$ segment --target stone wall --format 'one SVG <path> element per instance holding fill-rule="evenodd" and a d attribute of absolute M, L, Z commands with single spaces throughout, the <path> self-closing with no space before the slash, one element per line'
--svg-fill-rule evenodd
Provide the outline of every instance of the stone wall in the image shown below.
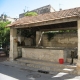
<path fill-rule="evenodd" d="M 66 33 L 62 34 L 57 34 L 53 36 L 55 37 L 52 37 L 52 38 L 49 42 L 47 34 L 44 34 L 42 40 L 42 46 L 47 47 L 58 47 L 71 48 L 77 47 L 78 43 L 78 40 L 77 33 Z"/>
<path fill-rule="evenodd" d="M 66 33 L 62 34 L 58 34 L 54 35 L 50 41 L 49 42 L 47 34 L 43 34 L 41 44 L 43 47 L 53 47 L 57 48 L 55 47 L 66 48 L 74 48 L 78 46 L 78 40 L 77 33 Z M 25 45 L 27 46 L 27 45 L 31 46 L 33 44 L 33 40 L 30 38 L 25 38 Z M 21 37 L 21 42 L 24 38 L 22 37 Z M 23 38 L 23 39 L 22 40 L 22 38 Z"/>
<path fill-rule="evenodd" d="M 67 58 L 65 51 L 63 50 L 58 50 L 48 49 L 44 49 L 30 48 L 22 48 L 22 57 L 28 59 L 39 60 L 46 61 L 55 62 L 59 62 L 59 59 L 61 58 L 65 59 L 64 60 L 65 63 Z"/>

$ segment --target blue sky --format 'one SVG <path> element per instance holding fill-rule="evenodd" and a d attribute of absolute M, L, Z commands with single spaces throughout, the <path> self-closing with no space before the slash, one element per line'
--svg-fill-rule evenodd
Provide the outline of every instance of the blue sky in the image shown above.
<path fill-rule="evenodd" d="M 27 10 L 32 10 L 43 6 L 48 5 L 50 4 L 55 10 L 59 10 L 59 8 L 66 9 L 78 7 L 80 7 L 80 0 L 0 0 L 0 14 L 4 13 L 5 14 L 6 14 L 11 17 L 18 17 L 20 13 L 23 13 L 24 8 L 27 12 Z"/>

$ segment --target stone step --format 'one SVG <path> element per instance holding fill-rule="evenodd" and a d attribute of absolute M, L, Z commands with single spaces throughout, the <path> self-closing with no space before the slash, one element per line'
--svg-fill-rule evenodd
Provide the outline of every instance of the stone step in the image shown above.
<path fill-rule="evenodd" d="M 56 68 L 57 67 L 44 66 L 36 64 L 37 65 L 33 64 L 27 64 L 27 66 L 33 68 L 37 69 L 38 72 L 38 70 L 47 71 L 51 74 L 53 74 L 55 72 L 64 72 L 70 74 L 77 74 L 76 70 L 74 68 L 73 71 L 63 70 L 63 69 L 58 67 Z M 71 69 L 70 68 L 70 70 L 71 70 Z"/>
<path fill-rule="evenodd" d="M 62 68 L 70 68 L 73 69 L 71 68 L 75 69 L 77 67 L 75 66 L 69 65 L 69 63 L 67 64 L 68 63 L 62 64 L 52 62 L 44 61 L 29 59 L 21 58 L 22 59 L 18 59 L 16 60 L 20 63 L 29 64 L 37 64 L 47 66 L 57 67 Z"/>
<path fill-rule="evenodd" d="M 65 64 L 61 64 L 57 63 L 49 62 L 37 60 L 28 59 L 22 58 L 21 59 L 17 59 L 17 62 L 21 64 L 25 64 L 26 66 L 37 70 L 38 72 L 38 70 L 47 71 L 51 74 L 52 73 L 55 71 L 58 72 L 65 72 L 71 74 L 77 74 L 76 70 L 76 66 L 69 65 Z M 73 71 L 70 71 L 71 70 Z"/>

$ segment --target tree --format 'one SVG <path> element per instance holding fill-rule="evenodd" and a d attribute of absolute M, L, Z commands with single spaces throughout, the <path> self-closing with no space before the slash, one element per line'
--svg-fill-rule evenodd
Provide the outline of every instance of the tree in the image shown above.
<path fill-rule="evenodd" d="M 36 16 L 38 14 L 35 12 L 27 12 L 26 11 L 25 16 Z"/>
<path fill-rule="evenodd" d="M 7 25 L 11 23 L 8 21 L 2 22 L 4 21 L 0 21 L 0 47 L 2 44 L 3 47 L 9 44 L 10 40 L 10 28 L 6 28 Z"/>

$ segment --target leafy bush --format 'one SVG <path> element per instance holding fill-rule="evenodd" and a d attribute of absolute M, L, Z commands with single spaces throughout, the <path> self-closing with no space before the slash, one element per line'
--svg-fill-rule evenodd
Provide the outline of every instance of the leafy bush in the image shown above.
<path fill-rule="evenodd" d="M 26 11 L 25 16 L 36 16 L 38 14 L 35 12 L 27 12 Z"/>

